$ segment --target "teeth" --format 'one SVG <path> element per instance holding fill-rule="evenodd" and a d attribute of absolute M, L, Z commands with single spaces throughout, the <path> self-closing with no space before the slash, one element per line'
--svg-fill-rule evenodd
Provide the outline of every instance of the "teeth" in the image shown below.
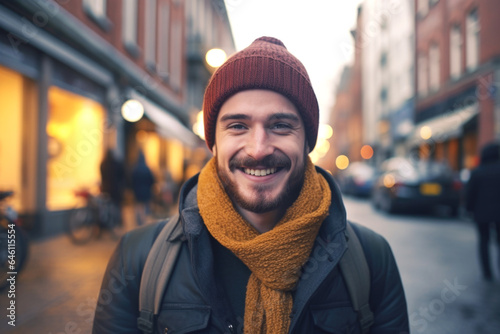
<path fill-rule="evenodd" d="M 259 169 L 253 169 L 245 168 L 244 171 L 246 174 L 258 176 L 264 176 L 275 173 L 277 169 L 277 168 Z"/>

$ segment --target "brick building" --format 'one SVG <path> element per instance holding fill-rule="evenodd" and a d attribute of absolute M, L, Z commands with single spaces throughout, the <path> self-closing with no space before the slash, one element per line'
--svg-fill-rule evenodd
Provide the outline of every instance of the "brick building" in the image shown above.
<path fill-rule="evenodd" d="M 430 156 L 436 159 L 448 161 L 455 170 L 469 169 L 477 165 L 479 149 L 488 142 L 500 137 L 499 97 L 497 93 L 497 84 L 500 78 L 500 45 L 497 41 L 500 24 L 498 17 L 500 2 L 491 0 L 418 0 L 416 4 L 416 79 L 417 94 L 415 119 L 416 128 L 409 142 L 414 146 L 419 148 L 421 156 Z"/>
<path fill-rule="evenodd" d="M 204 64 L 204 54 L 213 47 L 224 48 L 228 54 L 234 51 L 232 35 L 223 0 L 129 0 L 125 1 L 81 0 L 8 1 L 0 0 L 0 99 L 4 105 L 0 117 L 0 188 L 16 191 L 13 204 L 35 236 L 61 232 L 69 212 L 77 203 L 73 191 L 82 187 L 98 189 L 100 181 L 99 166 L 105 150 L 110 149 L 130 168 L 140 149 L 144 152 L 148 163 L 161 183 L 167 170 L 175 182 L 184 180 L 185 165 L 205 143 L 191 132 L 193 112 L 201 110 L 202 90 L 211 72 Z M 139 100 L 145 115 L 137 122 L 125 121 L 121 113 L 122 105 L 129 99 Z M 194 75 L 192 70 L 198 63 L 204 66 L 205 75 Z"/>

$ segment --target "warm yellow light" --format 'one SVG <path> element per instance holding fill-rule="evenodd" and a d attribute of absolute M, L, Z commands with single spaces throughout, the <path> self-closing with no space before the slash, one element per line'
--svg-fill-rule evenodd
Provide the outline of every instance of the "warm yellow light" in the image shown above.
<path fill-rule="evenodd" d="M 331 126 L 327 124 L 320 124 L 319 127 L 318 133 L 318 137 L 323 139 L 327 139 L 331 138 L 333 134 L 333 130 Z"/>
<path fill-rule="evenodd" d="M 318 154 L 314 149 L 309 155 L 310 158 L 313 164 L 317 164 L 316 163 L 320 158 Z"/>
<path fill-rule="evenodd" d="M 365 145 L 361 148 L 361 152 L 360 152 L 363 159 L 369 159 L 373 157 L 373 148 L 369 145 Z"/>
<path fill-rule="evenodd" d="M 422 139 L 426 140 L 432 137 L 432 129 L 428 126 L 423 126 L 420 130 L 420 135 Z"/>
<path fill-rule="evenodd" d="M 130 122 L 135 122 L 139 121 L 142 117 L 144 113 L 144 108 L 141 102 L 138 101 L 133 99 L 129 99 L 131 100 L 128 100 L 123 104 L 121 109 L 121 113 L 124 119 Z"/>
<path fill-rule="evenodd" d="M 64 139 L 68 138 L 71 132 L 71 129 L 68 124 L 51 122 L 47 125 L 47 134 L 50 136 L 60 139 Z"/>
<path fill-rule="evenodd" d="M 220 67 L 225 61 L 227 57 L 225 51 L 221 49 L 216 48 L 209 50 L 206 54 L 206 60 L 207 64 L 214 68 Z"/>
<path fill-rule="evenodd" d="M 393 187 L 395 183 L 395 179 L 393 175 L 391 174 L 386 174 L 383 179 L 383 183 L 385 187 L 389 188 Z"/>
<path fill-rule="evenodd" d="M 148 135 L 149 135 L 147 131 L 143 130 L 139 130 L 136 134 L 136 141 L 140 143 L 145 143 L 148 139 Z"/>
<path fill-rule="evenodd" d="M 325 139 L 320 139 L 319 138 L 318 143 L 315 149 L 320 157 L 324 157 L 326 155 L 330 148 L 330 143 Z"/>
<path fill-rule="evenodd" d="M 347 156 L 343 155 L 339 155 L 336 159 L 336 164 L 337 168 L 341 170 L 346 169 L 349 165 L 349 160 Z"/>
<path fill-rule="evenodd" d="M 203 120 L 204 116 L 203 115 L 203 111 L 199 111 L 197 115 L 197 121 L 194 123 L 192 128 L 194 133 L 199 136 L 202 140 L 205 140 L 204 129 L 204 124 Z"/>

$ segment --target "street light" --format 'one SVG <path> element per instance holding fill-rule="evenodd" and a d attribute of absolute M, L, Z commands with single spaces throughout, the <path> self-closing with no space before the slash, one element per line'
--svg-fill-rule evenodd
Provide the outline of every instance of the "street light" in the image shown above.
<path fill-rule="evenodd" d="M 432 129 L 428 126 L 423 126 L 420 130 L 420 135 L 422 139 L 427 140 L 431 138 L 432 136 Z"/>
<path fill-rule="evenodd" d="M 227 57 L 225 51 L 221 49 L 217 48 L 213 48 L 207 52 L 205 57 L 207 64 L 213 68 L 217 68 L 221 66 L 225 61 Z"/>
<path fill-rule="evenodd" d="M 122 105 L 121 110 L 122 117 L 126 120 L 130 122 L 135 122 L 139 121 L 142 117 L 144 113 L 144 108 L 141 102 L 137 100 L 131 99 L 129 99 Z"/>

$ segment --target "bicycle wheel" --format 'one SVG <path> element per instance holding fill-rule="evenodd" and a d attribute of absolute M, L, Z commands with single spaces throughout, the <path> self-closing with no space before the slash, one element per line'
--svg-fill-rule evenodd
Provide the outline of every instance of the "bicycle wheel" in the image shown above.
<path fill-rule="evenodd" d="M 95 228 L 96 224 L 93 209 L 87 206 L 82 208 L 74 209 L 71 213 L 68 222 L 68 234 L 73 243 L 78 244 L 83 244 L 88 242 L 92 238 Z"/>

